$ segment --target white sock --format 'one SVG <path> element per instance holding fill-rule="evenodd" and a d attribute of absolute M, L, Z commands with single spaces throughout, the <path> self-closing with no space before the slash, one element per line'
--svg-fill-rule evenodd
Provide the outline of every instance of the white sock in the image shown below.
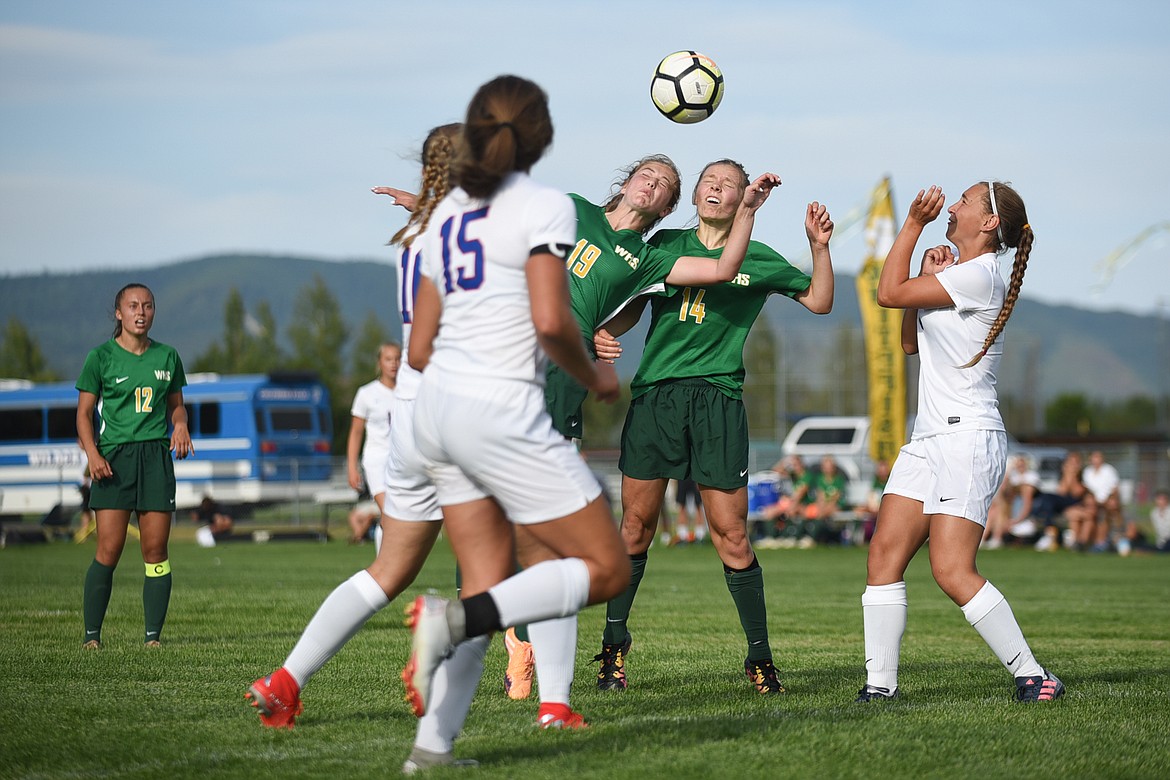
<path fill-rule="evenodd" d="M 1004 596 L 990 582 L 986 583 L 969 602 L 961 607 L 965 617 L 985 641 L 1004 666 L 1012 673 L 1013 677 L 1043 675 L 1043 670 L 1034 657 Z"/>
<path fill-rule="evenodd" d="M 452 752 L 454 741 L 461 731 L 483 671 L 484 659 L 491 636 L 485 635 L 460 643 L 450 657 L 443 661 L 437 669 L 433 678 L 431 699 L 426 713 L 419 721 L 414 746 L 433 752 L 443 754 Z"/>
<path fill-rule="evenodd" d="M 570 701 L 570 690 L 574 675 L 577 638 L 577 615 L 529 624 L 528 631 L 533 648 L 540 703 L 559 703 L 567 706 Z"/>
<path fill-rule="evenodd" d="M 589 570 L 584 562 L 576 557 L 542 562 L 526 569 L 499 583 L 488 591 L 494 600 L 502 626 L 512 626 L 574 615 L 587 604 L 590 581 Z"/>
<path fill-rule="evenodd" d="M 864 637 L 867 677 L 867 685 L 887 689 L 892 693 L 897 687 L 897 678 L 900 656 L 900 646 L 907 622 L 907 606 L 906 583 L 901 581 L 890 585 L 868 586 L 862 596 Z"/>
<path fill-rule="evenodd" d="M 390 602 L 385 593 L 368 571 L 362 570 L 335 588 L 320 606 L 286 660 L 284 666 L 302 688 L 313 675 L 363 626 L 366 621 Z"/>

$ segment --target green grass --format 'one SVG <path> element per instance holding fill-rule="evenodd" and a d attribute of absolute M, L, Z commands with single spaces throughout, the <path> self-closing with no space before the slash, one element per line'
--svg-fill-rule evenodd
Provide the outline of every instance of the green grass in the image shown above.
<path fill-rule="evenodd" d="M 1170 777 L 1170 558 L 1039 554 L 1021 549 L 984 553 L 980 567 L 1008 597 L 1039 659 L 1063 678 L 1069 693 L 1052 705 L 1016 705 L 1010 678 L 959 612 L 934 585 L 923 554 L 908 572 L 911 607 L 900 678 L 901 700 L 856 706 L 852 698 L 864 680 L 859 597 L 864 584 L 864 549 L 763 550 L 772 643 L 788 694 L 758 697 L 742 677 L 743 637 L 715 554 L 709 546 L 653 550 L 633 616 L 629 692 L 601 694 L 591 683 L 604 612 L 596 607 L 581 615 L 574 703 L 593 724 L 583 733 L 536 732 L 534 702 L 512 702 L 502 694 L 503 642 L 491 645 L 484 680 L 455 753 L 482 761 L 475 778 L 788 777 L 1047 778 Z M 305 688 L 305 713 L 295 731 L 264 730 L 242 696 L 250 681 L 278 666 L 327 592 L 369 561 L 373 548 L 311 543 L 233 544 L 206 551 L 184 540 L 172 544 L 175 587 L 162 650 L 142 648 L 141 565 L 136 549 L 128 547 L 117 576 L 100 653 L 81 652 L 81 588 L 93 545 L 54 544 L 0 549 L 0 778 L 95 777 L 384 777 L 397 775 L 416 727 L 396 679 L 410 643 L 400 615 L 407 598 L 430 588 L 450 592 L 454 562 L 442 543 L 412 589 L 369 623 Z M 434 770 L 429 777 L 466 776 L 466 770 Z"/>

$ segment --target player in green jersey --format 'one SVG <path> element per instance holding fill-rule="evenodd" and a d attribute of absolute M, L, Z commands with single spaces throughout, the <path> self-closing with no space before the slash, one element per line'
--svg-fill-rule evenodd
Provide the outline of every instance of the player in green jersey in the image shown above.
<path fill-rule="evenodd" d="M 137 513 L 146 578 L 143 587 L 146 646 L 158 646 L 169 603 L 171 583 L 168 543 L 175 503 L 175 481 L 171 452 L 180 460 L 193 452 L 181 388 L 187 383 L 182 363 L 175 349 L 149 338 L 155 315 L 154 296 L 143 284 L 128 284 L 117 293 L 114 306 L 116 325 L 112 338 L 89 352 L 76 385 L 79 392 L 76 425 L 92 479 L 90 506 L 97 514 L 97 552 L 85 579 L 83 609 L 85 628 L 84 648 L 101 649 L 101 630 L 111 593 L 113 574 L 124 548 L 131 512 Z M 101 423 L 97 435 L 94 429 L 95 408 Z M 168 438 L 168 420 L 173 430 Z"/>
<path fill-rule="evenodd" d="M 768 641 L 762 572 L 751 547 L 747 529 L 748 436 L 742 393 L 744 376 L 743 347 L 767 297 L 775 293 L 790 297 L 818 315 L 831 311 L 834 282 L 828 243 L 834 226 L 825 207 L 814 202 L 806 208 L 805 225 L 813 257 L 813 274 L 808 277 L 763 243 L 751 241 L 741 268 L 730 280 L 716 284 L 683 286 L 673 298 L 650 297 L 652 318 L 641 363 L 632 384 L 633 397 L 624 428 L 620 466 L 622 473 L 622 534 L 633 568 L 628 591 L 608 603 L 597 687 L 623 691 L 627 686 L 624 658 L 630 647 L 627 619 L 647 561 L 668 480 L 692 478 L 698 483 L 714 546 L 723 564 L 725 578 L 749 643 L 744 671 L 760 693 L 782 692 Z M 688 256 L 718 258 L 727 248 L 734 217 L 741 208 L 749 179 L 741 164 L 725 159 L 706 165 L 692 194 L 700 222 L 694 230 L 662 230 L 651 239 L 652 246 Z M 614 359 L 621 351 L 615 338 L 639 320 L 647 299 L 641 297 L 599 330 L 594 342 L 600 359 Z"/>
<path fill-rule="evenodd" d="M 780 181 L 777 175 L 767 172 L 741 190 L 741 198 L 729 215 L 722 253 L 684 251 L 646 244 L 645 233 L 673 210 L 679 199 L 681 183 L 676 166 L 665 154 L 645 157 L 625 169 L 626 175 L 617 192 L 601 207 L 578 195 L 571 194 L 578 215 L 577 240 L 567 260 L 571 306 L 583 337 L 591 347 L 594 331 L 635 296 L 644 294 L 669 295 L 666 285 L 708 285 L 735 279 L 745 258 L 756 212 Z M 546 403 L 556 429 L 568 438 L 582 438 L 581 408 L 586 391 L 551 364 L 546 385 Z"/>

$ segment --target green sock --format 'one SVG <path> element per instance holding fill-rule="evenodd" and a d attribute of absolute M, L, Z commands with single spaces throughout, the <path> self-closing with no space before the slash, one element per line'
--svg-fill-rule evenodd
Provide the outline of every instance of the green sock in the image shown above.
<path fill-rule="evenodd" d="M 768 637 L 766 611 L 762 571 L 757 560 L 753 559 L 753 563 L 743 570 L 734 570 L 724 565 L 724 574 L 727 585 L 734 602 L 748 642 L 748 661 L 759 661 L 771 658 L 771 651 Z"/>
<path fill-rule="evenodd" d="M 647 553 L 630 556 L 631 568 L 631 574 L 630 583 L 625 592 L 607 603 L 606 614 L 606 623 L 603 635 L 603 644 L 619 644 L 623 643 L 628 632 L 627 622 L 638 588 L 643 577 L 647 561 Z"/>
<path fill-rule="evenodd" d="M 143 598 L 145 625 L 145 642 L 160 640 L 162 627 L 167 614 L 172 585 L 171 567 L 168 560 L 160 563 L 145 563 L 146 573 L 143 586 Z"/>
<path fill-rule="evenodd" d="M 83 607 L 83 616 L 85 627 L 85 635 L 84 642 L 101 639 L 101 631 L 111 594 L 114 568 L 100 563 L 95 558 L 87 572 L 84 584 Z"/>

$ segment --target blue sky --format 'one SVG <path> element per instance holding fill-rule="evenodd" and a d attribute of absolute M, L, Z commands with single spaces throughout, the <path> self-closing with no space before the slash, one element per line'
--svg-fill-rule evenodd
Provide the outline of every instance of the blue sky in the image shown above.
<path fill-rule="evenodd" d="M 916 190 L 937 182 L 952 200 L 977 179 L 1011 179 L 1025 198 L 1037 237 L 1023 297 L 1093 308 L 1170 315 L 1170 5 L 1162 2 L 689 2 L 391 2 L 387 0 L 277 1 L 5 0 L 0 5 L 0 275 L 143 266 L 232 251 L 287 253 L 335 259 L 390 259 L 383 244 L 405 218 L 368 190 L 379 183 L 412 188 L 418 180 L 416 153 L 427 128 L 458 119 L 477 85 L 505 71 L 535 79 L 549 92 L 556 128 L 554 147 L 533 173 L 550 184 L 602 200 L 621 165 L 650 152 L 667 153 L 680 165 L 688 192 L 704 162 L 725 156 L 741 160 L 752 174 L 774 170 L 785 182 L 758 218 L 755 236 L 799 263 L 804 257 L 803 206 L 810 199 L 825 202 L 842 225 L 885 174 L 892 178 L 899 223 Z M 708 122 L 676 126 L 656 114 L 648 98 L 649 73 L 664 54 L 685 47 L 702 51 L 721 65 L 728 83 L 723 104 Z M 836 269 L 854 273 L 866 254 L 862 234 L 841 229 L 832 246 Z M 1152 227 L 1149 237 L 1106 273 L 1101 266 L 1110 254 Z M 924 244 L 945 241 L 941 219 L 925 235 Z M 685 200 L 668 225 L 682 224 L 694 212 Z"/>

